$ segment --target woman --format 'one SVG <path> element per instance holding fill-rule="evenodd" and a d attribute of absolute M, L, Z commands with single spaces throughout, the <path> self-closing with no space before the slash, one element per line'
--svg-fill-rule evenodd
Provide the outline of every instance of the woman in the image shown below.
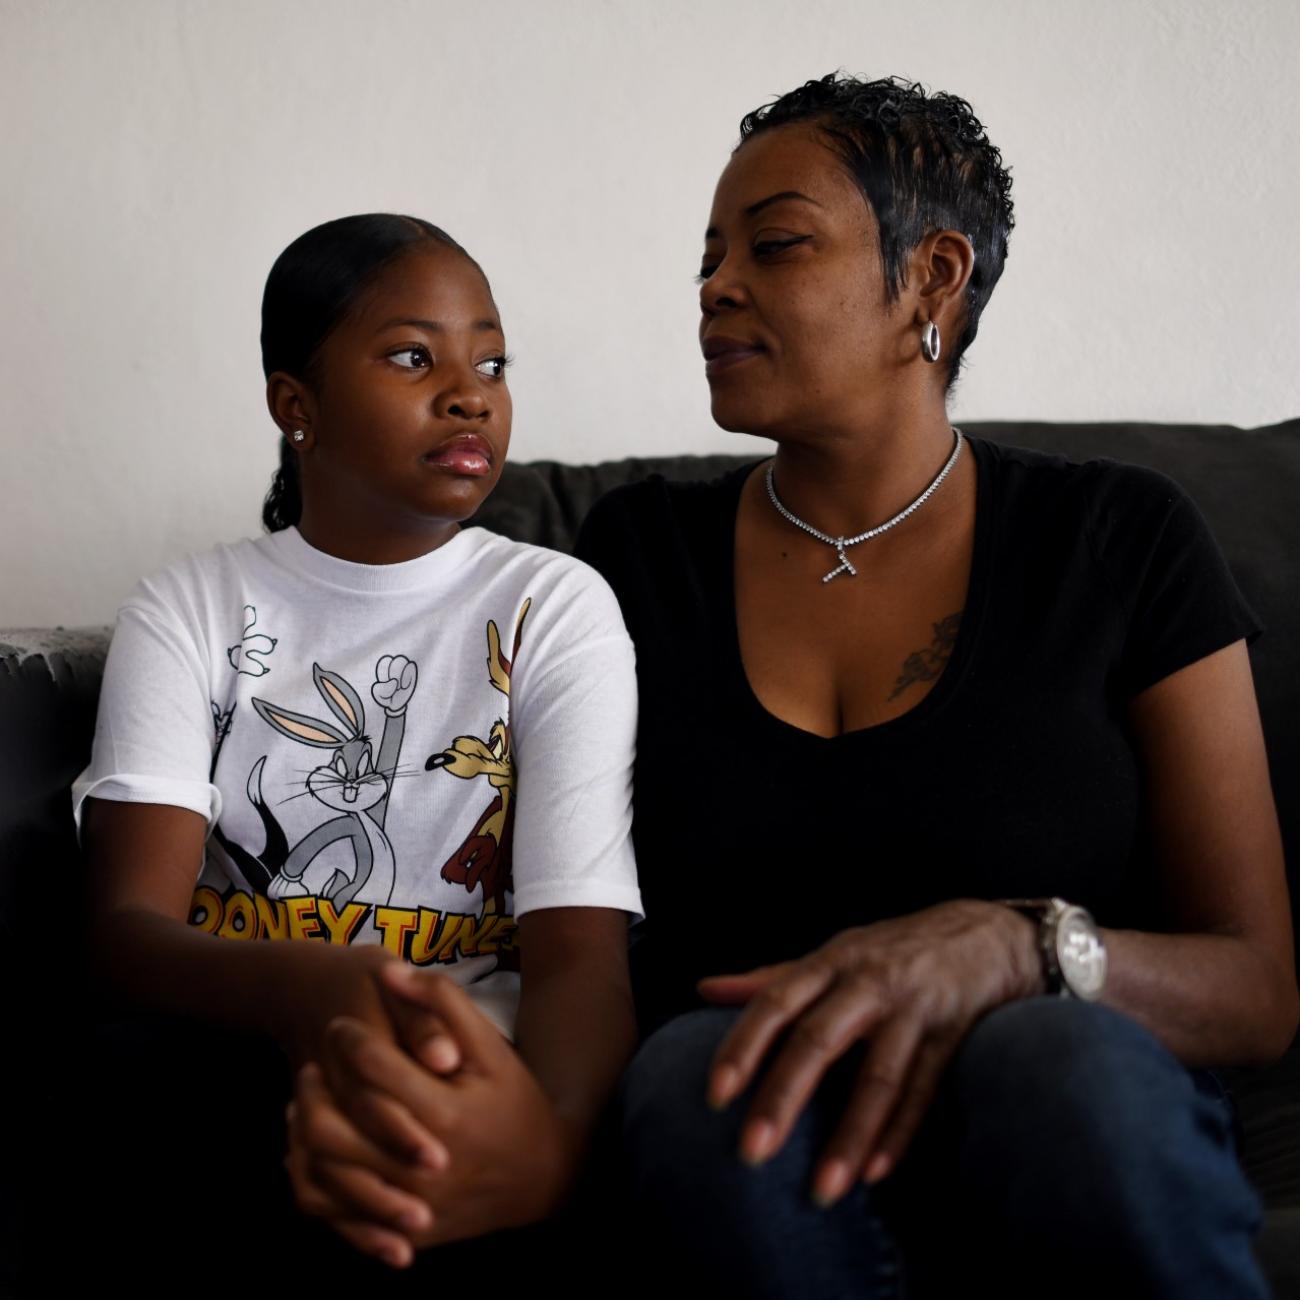
<path fill-rule="evenodd" d="M 883 1296 L 995 1280 L 1000 1294 L 1092 1294 L 1100 1284 L 1163 1297 L 1264 1295 L 1248 1244 L 1259 1210 L 1232 1157 L 1227 1106 L 1208 1067 L 1276 1058 L 1297 1028 L 1297 991 L 1281 852 L 1246 648 L 1260 631 L 1195 508 L 1172 482 L 1146 470 L 997 447 L 952 429 L 944 405 L 1005 260 L 1013 214 L 1002 160 L 964 101 L 897 82 L 824 77 L 749 115 L 715 193 L 700 272 L 701 340 L 716 422 L 776 441 L 776 455 L 711 484 L 645 483 L 614 492 L 592 511 L 578 549 L 613 585 L 637 649 L 640 692 L 635 837 L 649 922 L 634 956 L 646 1040 L 624 1079 L 624 1131 L 643 1223 L 689 1252 L 697 1273 L 747 1296 Z"/>
<path fill-rule="evenodd" d="M 163 1037 L 124 1039 L 132 1074 L 110 1095 L 100 1074 L 87 1201 L 118 1276 L 146 1289 L 243 1279 L 390 1281 L 377 1265 L 299 1233 L 282 1174 L 287 1055 L 308 1098 L 328 1090 L 353 1128 L 352 1153 L 383 1175 L 293 1161 L 298 1200 L 360 1250 L 403 1268 L 419 1247 L 442 1247 L 429 1267 L 446 1283 L 459 1267 L 447 1244 L 542 1222 L 569 1199 L 598 1118 L 635 1041 L 626 967 L 626 921 L 641 910 L 629 835 L 635 701 L 631 647 L 609 589 L 585 565 L 461 525 L 498 482 L 509 444 L 512 414 L 502 325 L 484 271 L 445 231 L 412 217 L 376 213 L 328 222 L 297 238 L 274 263 L 263 300 L 262 341 L 268 407 L 282 438 L 282 464 L 265 512 L 268 535 L 194 555 L 139 583 L 120 612 L 106 667 L 92 761 L 74 791 L 95 890 L 101 970 L 135 1007 L 178 1019 Z M 463 1264 L 474 1277 L 525 1252 L 536 1269 L 541 1236 L 494 1238 Z M 600 1035 L 574 1041 L 572 1024 L 599 1025 Z"/>

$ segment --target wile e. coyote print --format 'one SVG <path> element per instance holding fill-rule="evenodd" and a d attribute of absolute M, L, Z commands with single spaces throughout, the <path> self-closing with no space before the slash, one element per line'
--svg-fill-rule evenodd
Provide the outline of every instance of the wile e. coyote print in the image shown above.
<path fill-rule="evenodd" d="M 426 771 L 441 768 L 460 779 L 473 780 L 484 776 L 496 793 L 465 841 L 448 859 L 441 870 L 443 880 L 464 885 L 468 893 L 482 885 L 485 915 L 506 913 L 506 892 L 513 892 L 512 863 L 515 775 L 510 724 L 498 717 L 490 729 L 486 740 L 473 736 L 457 736 L 446 750 L 428 757 Z M 532 603 L 530 597 L 524 601 L 516 620 L 511 657 L 503 656 L 496 622 L 487 623 L 488 675 L 492 686 L 509 699 L 511 692 L 511 675 L 521 647 L 524 623 Z"/>
<path fill-rule="evenodd" d="M 336 722 L 311 717 L 258 698 L 251 699 L 256 713 L 277 733 L 306 746 L 330 751 L 330 759 L 309 772 L 303 793 L 340 815 L 318 824 L 290 849 L 285 833 L 262 794 L 262 777 L 266 756 L 259 758 L 249 773 L 245 790 L 265 829 L 265 848 L 255 856 L 217 829 L 213 833 L 253 890 L 275 899 L 312 895 L 328 899 L 338 908 L 355 901 L 381 905 L 390 903 L 396 875 L 395 855 L 384 825 L 406 723 L 406 708 L 415 690 L 418 666 L 404 656 L 385 656 L 378 661 L 370 695 L 384 709 L 384 725 L 377 757 L 365 729 L 365 710 L 359 695 L 343 676 L 312 664 L 313 682 Z M 351 873 L 336 867 L 326 880 L 309 884 L 305 878 L 313 862 L 328 846 L 348 840 L 354 860 Z M 213 773 L 234 709 L 223 714 L 213 705 L 218 741 L 212 762 Z"/>

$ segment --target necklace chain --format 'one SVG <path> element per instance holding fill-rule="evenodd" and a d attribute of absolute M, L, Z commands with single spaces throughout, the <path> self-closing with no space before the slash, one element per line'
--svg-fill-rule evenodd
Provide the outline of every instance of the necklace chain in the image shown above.
<path fill-rule="evenodd" d="M 912 514 L 937 490 L 957 461 L 963 441 L 961 430 L 954 427 L 954 445 L 951 454 L 936 476 L 920 495 L 901 511 L 886 521 L 851 537 L 844 536 L 834 537 L 814 527 L 792 513 L 778 498 L 774 484 L 774 465 L 769 465 L 765 477 L 768 495 L 774 507 L 785 519 L 819 541 L 836 549 L 840 564 L 821 579 L 826 584 L 844 572 L 856 577 L 857 571 L 846 554 L 846 549 L 877 536 L 894 527 Z"/>

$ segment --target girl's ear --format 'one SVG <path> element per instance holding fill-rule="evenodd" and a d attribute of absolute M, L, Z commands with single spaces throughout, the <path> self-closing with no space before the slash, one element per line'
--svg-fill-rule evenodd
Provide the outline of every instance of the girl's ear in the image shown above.
<path fill-rule="evenodd" d="M 310 389 L 300 380 L 282 371 L 272 372 L 267 381 L 266 397 L 269 413 L 283 434 L 298 451 L 309 449 L 314 439 L 313 428 L 314 402 Z"/>

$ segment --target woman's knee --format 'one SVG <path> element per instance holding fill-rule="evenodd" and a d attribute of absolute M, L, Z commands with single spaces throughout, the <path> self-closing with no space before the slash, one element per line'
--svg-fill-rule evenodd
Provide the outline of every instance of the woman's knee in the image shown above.
<path fill-rule="evenodd" d="M 1072 1000 L 1040 998 L 1006 1006 L 977 1024 L 954 1059 L 942 1102 L 956 1121 L 954 1151 L 963 1192 L 1007 1222 L 1035 1223 L 1039 1231 L 1073 1240 L 1084 1222 L 1095 1245 L 1136 1255 L 1182 1250 L 1189 1231 L 1204 1238 L 1250 1232 L 1258 1218 L 1258 1204 L 1237 1164 L 1231 1140 L 1231 1110 L 1197 1086 L 1188 1071 L 1142 1025 L 1111 1008 Z"/>
<path fill-rule="evenodd" d="M 707 1105 L 707 1073 L 718 1047 L 739 1014 L 735 1009 L 711 1008 L 679 1016 L 648 1038 L 624 1076 L 621 1103 L 624 1150 L 644 1238 L 671 1246 L 665 1259 L 690 1262 L 693 1280 L 712 1279 L 738 1293 L 759 1297 L 804 1294 L 895 1296 L 898 1255 L 891 1234 L 875 1211 L 871 1190 L 860 1183 L 831 1210 L 818 1207 L 811 1196 L 813 1168 L 844 1108 L 847 1076 L 829 1079 L 809 1100 L 780 1150 L 758 1167 L 747 1166 L 739 1156 L 739 1137 L 755 1092 L 754 1085 L 719 1113 Z"/>
<path fill-rule="evenodd" d="M 986 1016 L 972 1029 L 954 1059 L 952 1071 L 963 1109 L 976 1108 L 985 1125 L 1001 1116 L 1021 1131 L 1059 1126 L 1076 1135 L 1091 1133 L 1095 1142 L 1127 1142 L 1142 1132 L 1155 1132 L 1180 1109 L 1195 1104 L 1198 1094 L 1188 1072 L 1148 1031 L 1131 1018 L 1106 1006 L 1070 999 L 1039 997 L 1005 1005 Z"/>
<path fill-rule="evenodd" d="M 727 1122 L 730 1114 L 739 1111 L 739 1102 L 721 1114 L 713 1111 L 707 1104 L 707 1075 L 717 1049 L 739 1013 L 732 1008 L 707 1008 L 681 1015 L 668 1022 L 646 1040 L 625 1072 L 621 1087 L 621 1109 L 624 1146 L 635 1152 L 644 1148 L 649 1155 L 680 1150 L 683 1144 L 695 1149 L 720 1147 L 726 1138 L 738 1138 L 738 1124 Z"/>

